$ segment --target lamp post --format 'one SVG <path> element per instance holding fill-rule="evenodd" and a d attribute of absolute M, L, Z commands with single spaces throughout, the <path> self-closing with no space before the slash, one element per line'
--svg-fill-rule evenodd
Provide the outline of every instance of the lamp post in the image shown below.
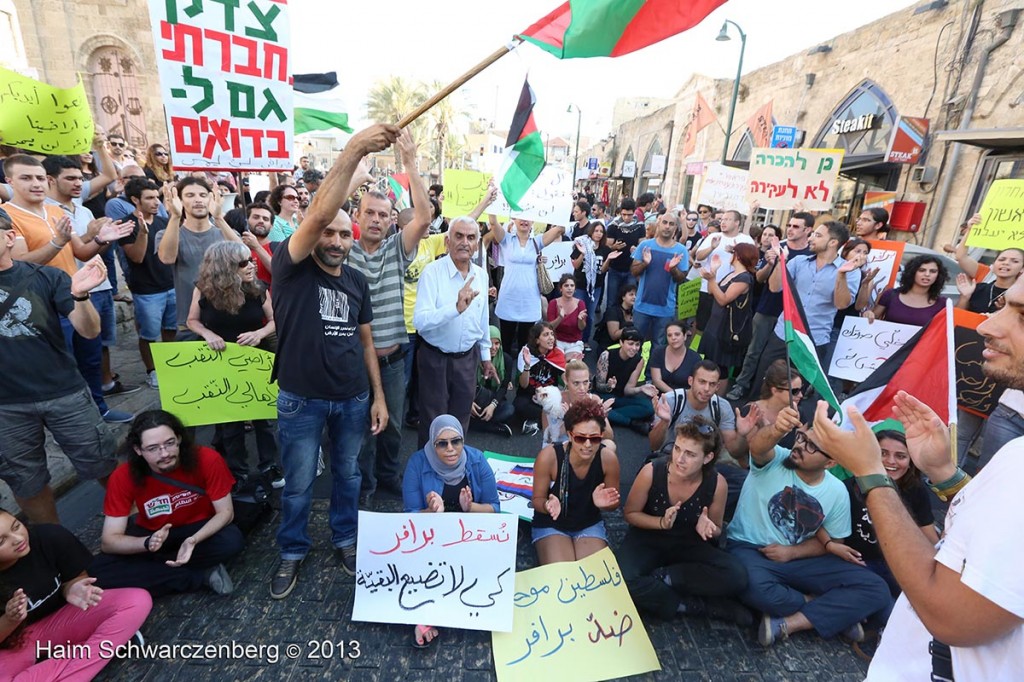
<path fill-rule="evenodd" d="M 579 148 L 581 120 L 582 113 L 578 105 L 570 104 L 566 111 L 570 114 L 574 108 L 578 116 L 577 127 L 574 159 L 573 174 L 573 187 L 575 192 L 576 181 L 577 183 Z"/>
<path fill-rule="evenodd" d="M 722 157 L 722 163 L 726 163 L 729 146 L 740 82 L 746 41 L 747 36 L 738 24 L 728 19 L 724 21 L 719 34 L 716 38 L 716 41 L 729 41 L 731 39 L 728 33 L 728 25 L 732 24 L 740 35 L 741 45 L 736 75 L 733 88 L 727 126 L 725 132 L 725 142 Z"/>

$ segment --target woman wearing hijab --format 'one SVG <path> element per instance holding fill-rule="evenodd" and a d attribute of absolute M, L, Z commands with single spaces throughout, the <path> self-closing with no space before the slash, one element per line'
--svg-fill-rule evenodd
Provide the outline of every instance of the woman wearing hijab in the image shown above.
<path fill-rule="evenodd" d="M 481 451 L 464 443 L 464 434 L 460 421 L 453 416 L 445 414 L 434 419 L 430 426 L 428 443 L 410 456 L 403 478 L 403 499 L 405 512 L 441 513 L 446 512 L 481 513 L 493 513 L 501 511 L 494 474 Z M 414 631 L 414 646 L 425 649 L 439 634 L 437 628 L 427 625 L 416 625 Z"/>
<path fill-rule="evenodd" d="M 513 435 L 507 423 L 514 415 L 514 407 L 508 396 L 513 380 L 513 372 L 508 369 L 514 367 L 512 357 L 502 349 L 500 330 L 494 325 L 489 327 L 491 343 L 491 361 L 498 378 L 485 377 L 478 366 L 476 391 L 471 411 L 471 427 L 501 434 L 509 438 Z"/>

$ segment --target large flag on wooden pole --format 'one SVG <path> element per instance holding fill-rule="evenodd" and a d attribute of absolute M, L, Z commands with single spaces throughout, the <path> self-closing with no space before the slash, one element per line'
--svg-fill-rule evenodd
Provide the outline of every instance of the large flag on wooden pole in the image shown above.
<path fill-rule="evenodd" d="M 683 158 L 690 156 L 696 149 L 696 137 L 699 132 L 716 120 L 716 115 L 703 97 L 701 93 L 697 92 L 689 123 L 686 129 L 683 148 Z"/>

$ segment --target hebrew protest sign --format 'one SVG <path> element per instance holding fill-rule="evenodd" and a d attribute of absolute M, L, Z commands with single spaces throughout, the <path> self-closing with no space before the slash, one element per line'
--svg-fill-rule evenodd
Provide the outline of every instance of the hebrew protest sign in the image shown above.
<path fill-rule="evenodd" d="M 290 29 L 287 3 L 275 0 L 252 0 L 248 2 L 177 2 L 173 0 L 148 0 L 173 161 L 175 169 L 224 170 L 292 170 L 293 100 L 289 59 Z"/>
<path fill-rule="evenodd" d="M 805 210 L 830 210 L 835 197 L 835 187 L 844 152 L 840 149 L 784 149 L 754 148 L 751 154 L 746 200 L 750 202 L 758 201 L 761 207 L 768 209 L 789 210 L 799 202 Z"/>
<path fill-rule="evenodd" d="M 968 246 L 1000 250 L 1012 247 L 1020 248 L 1024 241 L 1024 179 L 1000 179 L 994 181 L 985 196 L 980 211 L 982 223 L 972 227 L 966 242 Z"/>
<path fill-rule="evenodd" d="M 501 511 L 517 515 L 526 522 L 532 522 L 534 513 L 532 502 L 534 467 L 534 459 L 507 455 L 486 451 L 483 454 L 495 475 Z"/>
<path fill-rule="evenodd" d="M 957 406 L 979 416 L 987 417 L 997 405 L 1002 389 L 982 372 L 984 339 L 976 330 L 977 326 L 986 319 L 986 316 L 954 307 L 954 342 Z"/>
<path fill-rule="evenodd" d="M 920 330 L 919 326 L 894 323 L 880 320 L 869 322 L 867 318 L 847 316 L 844 320 L 834 351 L 828 374 L 833 377 L 859 382 L 864 380 L 886 360 L 894 354 Z"/>
<path fill-rule="evenodd" d="M 179 417 L 185 426 L 193 426 L 262 419 L 277 419 L 278 386 L 269 382 L 274 362 L 274 354 L 257 348 L 228 343 L 224 351 L 212 351 L 205 342 L 170 342 L 153 344 L 151 348 L 158 377 L 161 408 Z"/>
<path fill-rule="evenodd" d="M 519 202 L 522 211 L 513 211 L 501 193 L 499 184 L 497 198 L 487 209 L 485 214 L 493 214 L 503 219 L 518 218 L 554 225 L 567 226 L 571 221 L 572 197 L 572 176 L 568 171 L 549 165 L 544 168 L 538 179 Z M 448 219 L 468 214 L 483 198 L 492 175 L 481 171 L 446 169 L 444 173 L 444 201 L 441 213 Z"/>
<path fill-rule="evenodd" d="M 515 582 L 513 631 L 492 633 L 492 647 L 498 682 L 511 682 L 519 680 L 570 679 L 580 682 L 612 679 L 661 669 L 657 656 L 622 577 L 613 553 L 606 548 L 582 561 L 557 563 L 517 573 Z"/>
<path fill-rule="evenodd" d="M 704 280 L 698 277 L 694 279 L 688 280 L 678 286 L 677 295 L 677 319 L 683 320 L 696 315 L 699 301 L 699 296 L 701 288 L 701 284 Z"/>
<path fill-rule="evenodd" d="M 707 173 L 703 180 L 697 202 L 726 210 L 736 210 L 745 215 L 749 215 L 750 209 L 746 197 L 749 186 L 747 171 L 729 167 L 719 163 L 710 163 L 706 165 Z"/>
<path fill-rule="evenodd" d="M 0 134 L 3 144 L 49 155 L 75 155 L 90 151 L 94 133 L 94 124 L 84 86 L 80 78 L 77 85 L 66 89 L 58 88 L 0 67 Z"/>
<path fill-rule="evenodd" d="M 444 626 L 477 630 L 510 631 L 513 626 L 512 606 L 518 527 L 517 517 L 504 513 L 377 513 L 360 511 L 358 526 L 356 588 L 352 619 L 361 621 Z"/>

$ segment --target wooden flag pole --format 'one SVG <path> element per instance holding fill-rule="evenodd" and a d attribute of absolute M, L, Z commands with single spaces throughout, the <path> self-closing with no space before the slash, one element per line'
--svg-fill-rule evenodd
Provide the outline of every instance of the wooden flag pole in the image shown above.
<path fill-rule="evenodd" d="M 514 39 L 496 51 L 438 92 L 410 113 L 405 115 L 397 124 L 399 128 L 405 128 L 414 121 L 453 92 L 503 56 L 509 53 L 523 41 L 518 38 Z"/>

